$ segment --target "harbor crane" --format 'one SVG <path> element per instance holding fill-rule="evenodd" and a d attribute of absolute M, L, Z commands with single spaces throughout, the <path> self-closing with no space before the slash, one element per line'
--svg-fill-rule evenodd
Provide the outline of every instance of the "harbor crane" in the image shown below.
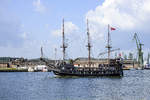
<path fill-rule="evenodd" d="M 148 66 L 150 64 L 149 61 L 150 57 L 150 53 L 148 53 L 147 62 Z"/>
<path fill-rule="evenodd" d="M 136 32 L 134 35 L 134 38 L 133 38 L 136 42 L 138 53 L 138 64 L 140 68 L 141 68 L 145 67 L 143 65 L 143 57 L 142 46 L 145 45 L 141 43 L 137 34 Z"/>

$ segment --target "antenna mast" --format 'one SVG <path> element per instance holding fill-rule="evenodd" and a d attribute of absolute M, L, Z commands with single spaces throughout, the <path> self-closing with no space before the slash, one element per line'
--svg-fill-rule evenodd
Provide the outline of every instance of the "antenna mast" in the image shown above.
<path fill-rule="evenodd" d="M 91 49 L 90 36 L 89 30 L 88 19 L 87 20 L 87 30 L 88 42 L 87 46 L 88 48 L 88 64 L 90 68 L 91 65 Z"/>
<path fill-rule="evenodd" d="M 62 44 L 61 48 L 63 48 L 63 62 L 65 59 L 65 54 L 66 56 L 65 52 L 66 54 L 66 49 L 67 47 L 65 43 L 65 39 L 64 28 L 64 19 L 63 19 L 62 32 L 62 37 L 63 41 L 62 39 Z"/>

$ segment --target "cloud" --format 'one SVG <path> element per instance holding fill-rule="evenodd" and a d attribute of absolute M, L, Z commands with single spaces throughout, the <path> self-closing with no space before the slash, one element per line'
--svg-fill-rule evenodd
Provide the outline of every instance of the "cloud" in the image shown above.
<path fill-rule="evenodd" d="M 50 25 L 49 24 L 45 24 L 45 28 L 48 29 L 49 29 Z"/>
<path fill-rule="evenodd" d="M 23 33 L 23 31 L 21 27 L 21 24 L 19 20 L 15 15 L 8 14 L 9 11 L 4 8 L 2 9 L 0 8 L 1 9 L 0 12 L 0 36 L 1 34 L 0 39 L 0 46 L 1 46 L 5 47 L 9 45 L 14 46 L 16 47 L 21 46 L 24 41 L 24 38 L 21 37 Z"/>
<path fill-rule="evenodd" d="M 17 57 L 31 58 L 40 57 L 40 47 L 43 46 L 44 48 L 44 54 L 49 55 L 49 52 L 52 52 L 51 47 L 48 46 L 53 44 L 50 44 L 50 41 L 46 40 L 39 41 L 37 40 L 27 40 L 23 42 L 22 47 L 18 47 L 18 48 L 10 46 L 10 45 L 6 47 L 2 47 L 0 46 L 1 53 L 0 56 L 4 56 Z"/>
<path fill-rule="evenodd" d="M 79 29 L 78 26 L 77 26 L 71 22 L 65 22 L 64 24 L 64 28 L 65 34 L 69 35 L 70 34 L 76 33 Z M 61 36 L 62 32 L 62 28 L 60 29 L 59 29 L 52 31 L 52 34 L 56 36 Z"/>
<path fill-rule="evenodd" d="M 129 32 L 139 30 L 137 31 L 145 30 L 149 30 L 148 26 L 147 28 L 149 21 L 150 23 L 150 9 L 149 4 L 150 6 L 150 1 L 148 0 L 105 0 L 102 5 L 97 6 L 95 10 L 91 10 L 86 13 L 86 20 L 88 17 L 91 28 L 92 33 L 95 38 L 97 38 L 99 35 L 102 40 L 105 32 L 106 33 L 107 28 L 106 28 L 108 24 L 112 25 L 116 27 L 121 31 L 123 32 L 127 31 Z"/>
<path fill-rule="evenodd" d="M 28 33 L 27 32 L 23 32 L 20 36 L 24 39 L 28 39 L 27 38 Z"/>
<path fill-rule="evenodd" d="M 34 10 L 35 11 L 40 13 L 44 13 L 46 11 L 46 7 L 42 4 L 41 0 L 35 0 L 37 1 L 33 1 L 33 6 L 35 7 Z"/>

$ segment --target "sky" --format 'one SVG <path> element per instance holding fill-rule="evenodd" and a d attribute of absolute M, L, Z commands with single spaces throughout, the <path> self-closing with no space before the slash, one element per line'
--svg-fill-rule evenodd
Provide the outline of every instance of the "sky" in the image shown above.
<path fill-rule="evenodd" d="M 150 39 L 150 30 L 149 26 L 150 20 L 150 0 L 0 0 L 0 56 L 13 57 L 36 58 L 40 57 L 40 51 L 41 45 L 43 48 L 45 58 L 46 57 L 53 59 L 55 58 L 55 48 L 57 49 L 56 58 L 61 60 L 62 56 L 62 50 L 60 47 L 62 44 L 62 20 L 64 17 L 65 23 L 65 39 L 68 46 L 66 53 L 67 58 L 87 57 L 88 52 L 86 47 L 87 43 L 87 31 L 86 20 L 89 19 L 89 28 L 91 40 L 92 48 L 92 57 L 97 57 L 99 53 L 107 51 L 105 47 L 107 43 L 107 28 L 108 24 L 117 30 L 110 31 L 111 38 L 111 42 L 113 49 L 120 48 L 121 50 L 115 52 L 120 53 L 128 54 L 130 52 L 134 53 L 135 57 L 137 54 L 136 42 L 133 39 L 134 32 L 138 34 L 140 41 L 144 44 L 143 49 L 145 58 L 150 51 L 149 47 Z"/>

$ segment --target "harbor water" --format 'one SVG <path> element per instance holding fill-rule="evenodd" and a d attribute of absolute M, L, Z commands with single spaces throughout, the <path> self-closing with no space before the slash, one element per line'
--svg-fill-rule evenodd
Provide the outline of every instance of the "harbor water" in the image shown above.
<path fill-rule="evenodd" d="M 126 70 L 128 71 L 124 71 L 124 77 L 60 77 L 56 76 L 51 72 L 1 72 L 0 75 L 0 100 L 150 100 L 150 70 Z"/>

